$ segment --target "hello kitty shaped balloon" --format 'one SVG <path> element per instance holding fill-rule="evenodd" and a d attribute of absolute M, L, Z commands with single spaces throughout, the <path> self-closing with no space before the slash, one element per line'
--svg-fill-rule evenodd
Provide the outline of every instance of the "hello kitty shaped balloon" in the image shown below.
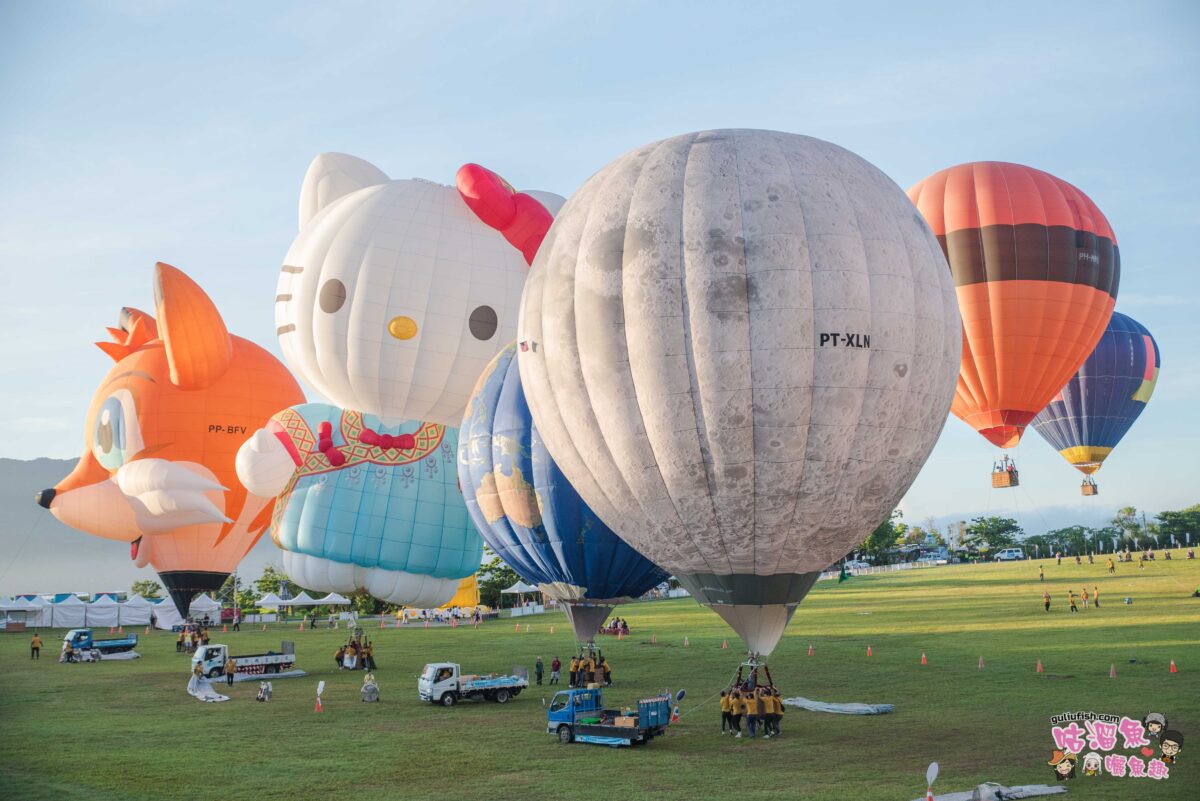
<path fill-rule="evenodd" d="M 284 259 L 276 296 L 276 326 L 285 359 L 302 378 L 335 405 L 374 412 L 389 421 L 418 420 L 452 426 L 459 423 L 477 377 L 494 355 L 515 336 L 517 312 L 529 261 L 563 199 L 549 193 L 516 193 L 496 175 L 474 164 L 459 171 L 458 188 L 418 179 L 393 181 L 370 163 L 342 153 L 318 155 L 307 171 L 300 197 L 300 232 Z"/>
<path fill-rule="evenodd" d="M 477 377 L 496 352 L 515 337 L 517 310 L 527 268 L 563 199 L 549 193 L 519 193 L 492 172 L 471 163 L 458 171 L 456 188 L 416 179 L 394 181 L 365 161 L 342 154 L 323 154 L 310 165 L 300 197 L 300 232 L 284 260 L 276 300 L 276 329 L 288 364 L 331 402 L 295 405 L 276 414 L 238 451 L 237 476 L 253 495 L 278 498 L 270 535 L 283 550 L 283 570 L 304 588 L 326 592 L 365 592 L 387 601 L 421 607 L 440 606 L 452 597 L 461 579 L 478 570 L 483 542 L 470 524 L 456 475 L 457 426 Z"/>

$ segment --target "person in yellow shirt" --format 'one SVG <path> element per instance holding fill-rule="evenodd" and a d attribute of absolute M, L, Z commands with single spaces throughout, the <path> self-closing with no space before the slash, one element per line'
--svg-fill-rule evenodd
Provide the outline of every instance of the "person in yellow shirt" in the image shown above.
<path fill-rule="evenodd" d="M 611 668 L 606 658 L 604 658 L 601 663 L 601 668 L 605 686 L 612 686 Z"/>
<path fill-rule="evenodd" d="M 731 717 L 731 701 L 730 694 L 726 691 L 720 691 L 720 698 L 721 720 L 721 736 L 733 733 L 733 729 Z"/>
<path fill-rule="evenodd" d="M 1076 596 L 1073 590 L 1068 590 L 1069 611 L 1072 613 L 1077 613 L 1078 611 L 1076 601 Z"/>
<path fill-rule="evenodd" d="M 177 653 L 182 653 L 184 649 L 185 632 L 181 630 L 177 638 L 176 645 L 176 649 Z"/>
<path fill-rule="evenodd" d="M 734 689 L 730 694 L 730 713 L 732 730 L 735 732 L 735 738 L 742 738 L 741 723 L 742 717 L 745 711 L 745 706 L 740 692 Z"/>
<path fill-rule="evenodd" d="M 31 660 L 40 660 L 40 651 L 42 647 L 42 641 L 39 634 L 35 632 L 31 640 Z"/>
<path fill-rule="evenodd" d="M 1085 585 L 1081 593 L 1081 598 L 1084 609 L 1088 608 L 1089 602 L 1089 595 Z"/>
<path fill-rule="evenodd" d="M 1100 608 L 1099 599 L 1099 593 L 1098 586 L 1094 586 L 1093 595 L 1093 604 L 1096 609 Z"/>
<path fill-rule="evenodd" d="M 594 656 L 589 656 L 586 665 L 586 681 L 588 684 L 595 683 L 595 675 L 596 661 Z"/>
<path fill-rule="evenodd" d="M 236 664 L 232 656 L 228 656 L 225 663 L 224 670 L 227 682 L 227 686 L 233 687 L 236 670 Z"/>
<path fill-rule="evenodd" d="M 774 718 L 773 723 L 773 734 L 777 737 L 781 732 L 781 723 L 784 712 L 784 707 L 782 699 L 778 689 L 773 689 Z"/>
<path fill-rule="evenodd" d="M 572 657 L 569 663 L 569 686 L 573 688 L 577 686 L 577 677 L 579 665 L 579 659 L 576 657 Z"/>

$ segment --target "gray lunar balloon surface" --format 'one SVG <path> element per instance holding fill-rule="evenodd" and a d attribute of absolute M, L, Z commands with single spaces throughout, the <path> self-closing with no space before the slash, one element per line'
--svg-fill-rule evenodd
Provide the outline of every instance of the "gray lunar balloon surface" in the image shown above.
<path fill-rule="evenodd" d="M 950 271 L 934 235 L 900 188 L 873 165 L 841 147 L 811 137 L 759 130 L 714 130 L 673 137 L 627 153 L 590 178 L 564 206 L 539 251 L 524 290 L 518 327 L 520 371 L 536 426 L 566 477 L 601 518 L 637 550 L 673 573 L 698 600 L 719 612 L 757 655 L 769 654 L 818 574 L 868 535 L 900 500 L 930 453 L 947 418 L 959 368 L 962 333 Z"/>

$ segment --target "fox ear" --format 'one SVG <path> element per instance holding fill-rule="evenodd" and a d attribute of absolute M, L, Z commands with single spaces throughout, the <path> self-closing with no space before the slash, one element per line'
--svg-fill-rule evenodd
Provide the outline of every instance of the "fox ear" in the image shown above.
<path fill-rule="evenodd" d="M 350 155 L 339 153 L 324 153 L 317 156 L 311 163 L 306 173 L 301 190 L 299 205 L 299 225 L 301 229 L 322 209 L 341 197 L 363 188 L 389 183 L 388 176 L 369 162 Z"/>
<path fill-rule="evenodd" d="M 193 390 L 208 387 L 224 373 L 232 361 L 232 340 L 216 307 L 201 288 L 180 270 L 161 262 L 156 264 L 154 290 L 158 318 L 157 325 L 167 356 L 172 384 L 182 389 Z"/>

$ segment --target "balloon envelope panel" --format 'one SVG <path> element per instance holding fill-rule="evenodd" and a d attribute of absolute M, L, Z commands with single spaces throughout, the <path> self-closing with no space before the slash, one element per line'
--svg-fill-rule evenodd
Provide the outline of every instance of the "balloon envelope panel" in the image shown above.
<path fill-rule="evenodd" d="M 1081 365 L 1098 341 L 1113 309 L 1119 283 L 1120 259 L 1115 235 L 1100 209 L 1078 188 L 1047 173 L 1021 165 L 999 162 L 976 162 L 943 170 L 914 185 L 907 193 L 932 228 L 946 254 L 955 283 L 963 325 L 962 365 L 952 412 L 998 447 L 1015 447 L 1025 427 Z"/>
<path fill-rule="evenodd" d="M 520 380 L 514 344 L 500 352 L 481 375 L 464 417 L 459 450 L 459 475 L 471 517 L 489 545 L 527 582 L 537 584 L 554 597 L 564 601 L 584 600 L 609 601 L 636 598 L 667 578 L 667 574 L 617 537 L 578 495 L 554 462 L 532 420 Z"/>
<path fill-rule="evenodd" d="M 1146 328 L 1128 316 L 1114 312 L 1099 343 L 1080 369 L 1033 421 L 1034 428 L 1075 467 L 1086 474 L 1094 473 L 1131 427 L 1148 403 L 1156 384 L 1161 364 L 1161 356 L 1156 342 Z"/>

